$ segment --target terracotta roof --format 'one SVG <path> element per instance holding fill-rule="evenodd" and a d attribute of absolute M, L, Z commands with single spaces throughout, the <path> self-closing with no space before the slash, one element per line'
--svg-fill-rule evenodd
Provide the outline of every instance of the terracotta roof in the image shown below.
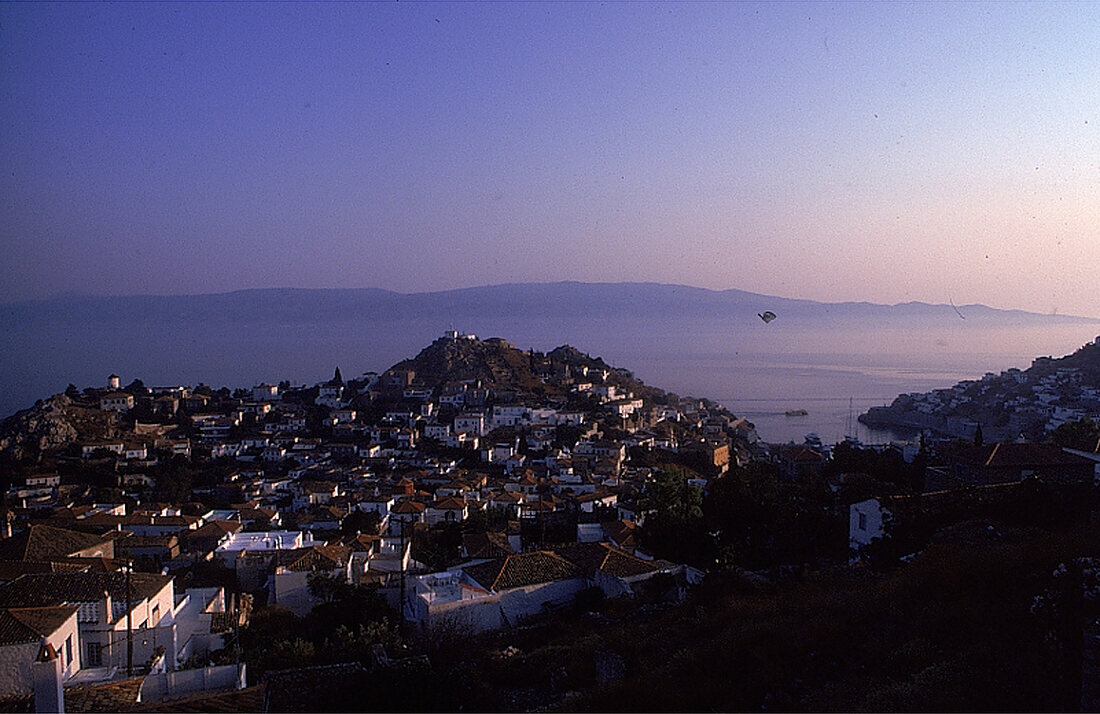
<path fill-rule="evenodd" d="M 537 500 L 533 501 L 525 501 L 522 506 L 525 511 L 536 511 L 551 512 L 555 510 L 555 503 L 551 500 Z"/>
<path fill-rule="evenodd" d="M 35 524 L 23 532 L 0 542 L 0 559 L 11 560 L 48 560 L 67 557 L 83 550 L 103 545 L 106 540 L 102 537 L 87 533 L 41 524 Z"/>
<path fill-rule="evenodd" d="M 330 544 L 345 546 L 351 549 L 351 552 L 371 552 L 380 540 L 380 536 L 361 533 L 353 536 L 348 536 L 337 540 Z"/>
<path fill-rule="evenodd" d="M 126 575 L 121 572 L 81 572 L 71 573 L 27 574 L 0 587 L 0 607 L 48 606 L 66 603 L 93 602 L 99 601 L 106 590 L 115 601 L 126 601 Z M 131 595 L 134 600 L 152 597 L 173 580 L 170 576 L 134 572 L 130 576 Z"/>
<path fill-rule="evenodd" d="M 198 538 L 211 538 L 215 537 L 219 538 L 225 535 L 238 532 L 244 525 L 238 521 L 228 521 L 214 520 L 206 523 L 200 527 L 184 535 L 189 539 Z"/>
<path fill-rule="evenodd" d="M 145 678 L 138 677 L 104 684 L 64 688 L 65 708 L 67 712 L 116 712 L 128 709 L 136 704 L 141 685 Z"/>
<path fill-rule="evenodd" d="M 469 558 L 502 558 L 515 553 L 506 535 L 502 533 L 475 533 L 463 535 L 463 545 Z"/>
<path fill-rule="evenodd" d="M 613 541 L 621 548 L 632 548 L 636 546 L 636 524 L 629 521 L 620 520 L 602 524 L 603 528 L 609 539 Z"/>
<path fill-rule="evenodd" d="M 15 608 L 0 611 L 0 645 L 9 645 L 39 642 L 42 637 L 52 634 L 77 612 L 78 607 L 72 606 Z"/>
<path fill-rule="evenodd" d="M 466 574 L 488 590 L 498 591 L 570 578 L 582 575 L 581 570 L 576 565 L 552 552 L 544 551 L 529 552 L 496 559 L 464 569 Z"/>
<path fill-rule="evenodd" d="M 418 514 L 422 513 L 426 510 L 426 506 L 422 503 L 410 499 L 406 499 L 396 504 L 392 510 L 393 513 L 400 514 L 414 513 Z"/>
<path fill-rule="evenodd" d="M 267 689 L 266 682 L 239 690 L 202 694 L 189 697 L 158 702 L 139 703 L 125 709 L 129 711 L 156 712 L 223 712 L 227 713 L 246 712 L 260 712 L 265 710 L 264 705 Z"/>
<path fill-rule="evenodd" d="M 93 572 L 110 572 L 122 570 L 125 566 L 124 561 L 117 559 L 94 557 L 72 557 L 57 561 L 53 561 L 53 572 L 78 572 L 82 571 Z"/>
<path fill-rule="evenodd" d="M 144 678 L 136 678 L 103 684 L 65 687 L 64 692 L 64 704 L 66 712 L 103 712 L 144 711 L 141 704 L 137 704 L 137 696 Z M 0 711 L 11 712 L 35 712 L 34 694 L 27 694 L 0 699 Z M 258 708 L 253 711 L 262 710 Z"/>
<path fill-rule="evenodd" d="M 276 551 L 276 565 L 284 567 L 288 570 L 303 572 L 318 570 L 333 570 L 341 567 L 347 563 L 351 550 L 348 546 L 338 545 L 327 545 L 325 546 L 313 546 L 306 548 Z"/>
<path fill-rule="evenodd" d="M 268 507 L 254 507 L 256 508 L 241 507 L 238 511 L 242 521 L 257 520 L 271 520 L 276 514 L 276 510 Z"/>
<path fill-rule="evenodd" d="M 647 561 L 625 552 L 605 542 L 596 543 L 579 543 L 560 546 L 554 549 L 555 553 L 576 565 L 588 575 L 594 575 L 597 571 L 618 577 L 628 577 L 645 574 L 660 569 L 659 565 L 652 561 Z"/>
<path fill-rule="evenodd" d="M 467 508 L 467 504 L 465 500 L 455 497 L 449 497 L 439 500 L 432 504 L 433 508 L 441 510 L 463 510 Z"/>
<path fill-rule="evenodd" d="M 67 572 L 77 572 L 89 568 L 88 564 L 83 562 L 67 562 L 71 559 L 63 559 L 58 561 L 0 561 L 0 583 L 13 580 L 21 575 L 36 573 Z"/>
<path fill-rule="evenodd" d="M 171 548 L 178 545 L 179 539 L 177 535 L 172 534 L 161 536 L 142 536 L 132 535 L 118 544 L 124 548 L 161 547 L 166 548 Z"/>

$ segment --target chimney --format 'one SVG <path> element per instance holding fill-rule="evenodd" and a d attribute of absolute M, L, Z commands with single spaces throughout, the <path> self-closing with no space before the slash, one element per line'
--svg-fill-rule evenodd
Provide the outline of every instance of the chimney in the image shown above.
<path fill-rule="evenodd" d="M 64 695 L 62 683 L 61 661 L 55 649 L 44 638 L 37 657 L 32 665 L 35 712 L 41 713 L 50 712 L 64 714 Z"/>
<path fill-rule="evenodd" d="M 109 592 L 105 589 L 103 592 L 103 596 L 100 602 L 100 606 L 102 610 L 102 616 L 100 624 L 110 624 L 113 619 L 113 614 L 112 610 L 113 604 Z"/>

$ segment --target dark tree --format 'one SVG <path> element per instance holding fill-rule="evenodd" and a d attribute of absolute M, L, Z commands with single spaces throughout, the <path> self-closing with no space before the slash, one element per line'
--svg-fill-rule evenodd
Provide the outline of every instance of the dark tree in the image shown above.
<path fill-rule="evenodd" d="M 689 562 L 701 565 L 707 560 L 707 546 L 703 524 L 703 492 L 696 485 L 688 484 L 685 472 L 681 469 L 667 468 L 658 473 L 656 480 L 648 484 L 646 490 L 646 502 L 653 511 L 646 516 L 641 532 L 642 542 L 655 554 L 679 562 Z"/>
<path fill-rule="evenodd" d="M 1077 421 L 1064 423 L 1055 429 L 1051 436 L 1051 441 L 1058 446 L 1065 448 L 1071 448 L 1090 452 L 1095 451 L 1100 443 L 1100 425 L 1088 418 Z"/>
<path fill-rule="evenodd" d="M 345 535 L 354 535 L 358 533 L 362 533 L 372 535 L 378 535 L 380 523 L 378 514 L 374 511 L 363 511 L 358 509 L 354 509 L 341 521 L 340 528 L 340 532 Z"/>

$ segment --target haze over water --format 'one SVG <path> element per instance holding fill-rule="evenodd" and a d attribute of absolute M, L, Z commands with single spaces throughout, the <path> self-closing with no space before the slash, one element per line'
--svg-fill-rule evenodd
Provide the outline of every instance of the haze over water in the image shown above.
<path fill-rule="evenodd" d="M 654 320 L 638 315 L 615 320 L 584 317 L 569 318 L 473 317 L 453 327 L 483 337 L 505 337 L 519 348 L 547 351 L 565 343 L 631 371 L 648 384 L 674 393 L 712 399 L 754 422 L 762 439 L 773 442 L 799 441 L 812 430 L 830 444 L 849 434 L 849 401 L 856 416 L 870 406 L 888 403 L 900 393 L 951 387 L 955 382 L 1014 367 L 1026 368 L 1037 355 L 1063 356 L 1095 338 L 1100 329 L 1095 323 L 1015 327 L 981 327 L 973 321 L 931 326 L 920 323 L 904 328 L 832 320 L 815 323 L 781 318 L 767 326 L 758 320 Z M 74 384 L 80 388 L 103 385 L 111 372 L 121 375 L 123 385 L 138 377 L 148 386 L 205 383 L 215 387 L 249 387 L 262 381 L 311 385 L 329 378 L 337 365 L 348 379 L 367 371 L 381 371 L 416 353 L 452 326 L 443 320 L 373 320 L 368 317 L 322 316 L 312 322 L 219 323 L 178 321 L 162 324 L 85 324 L 54 326 L 8 325 L 0 334 L 5 361 L 0 368 L 0 415 L 5 416 Z M 900 436 L 855 425 L 855 435 L 870 444 Z M 787 409 L 807 409 L 808 416 L 785 417 Z"/>
<path fill-rule="evenodd" d="M 252 313 L 154 316 L 137 311 L 132 322 L 90 312 L 67 324 L 6 320 L 11 304 L 73 293 L 104 296 L 207 294 L 254 289 L 380 289 L 411 293 L 547 281 L 634 281 L 739 290 L 825 302 L 969 304 L 1100 317 L 1100 222 L 1100 3 L 539 2 L 535 3 L 0 3 L 0 124 L 4 129 L 0 166 L 0 416 L 73 384 L 100 386 L 111 372 L 148 383 L 239 385 L 287 379 L 299 384 L 386 366 L 415 353 L 450 326 L 451 319 L 382 320 L 351 311 L 257 319 Z M 783 439 L 816 429 L 826 440 L 842 434 L 848 399 L 873 403 L 1073 350 L 1100 332 L 1095 326 L 985 330 L 949 312 L 932 332 L 883 314 L 872 324 L 797 320 L 774 304 L 780 319 L 765 327 L 750 310 L 741 320 L 657 320 L 639 304 L 607 321 L 577 309 L 561 319 L 454 319 L 456 328 L 544 350 L 566 342 L 627 367 L 658 387 L 715 398 L 758 421 L 763 437 Z M 774 415 L 788 408 L 810 410 L 804 424 Z"/>

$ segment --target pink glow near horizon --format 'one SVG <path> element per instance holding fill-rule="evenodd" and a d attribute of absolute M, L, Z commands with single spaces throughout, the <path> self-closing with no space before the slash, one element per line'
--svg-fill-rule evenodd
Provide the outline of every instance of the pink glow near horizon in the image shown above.
<path fill-rule="evenodd" d="M 373 4 L 0 4 L 0 120 L 3 124 L 0 302 L 71 291 L 112 294 L 217 292 L 252 287 L 379 287 L 407 292 L 525 281 L 654 281 L 834 301 L 966 303 L 1100 317 L 1100 40 L 1100 6 L 1084 3 L 858 3 Z"/>

